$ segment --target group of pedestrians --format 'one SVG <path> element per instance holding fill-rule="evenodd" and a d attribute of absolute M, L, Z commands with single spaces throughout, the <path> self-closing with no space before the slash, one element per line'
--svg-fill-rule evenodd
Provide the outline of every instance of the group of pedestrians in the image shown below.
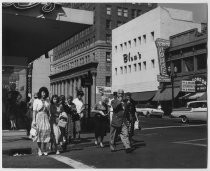
<path fill-rule="evenodd" d="M 104 147 L 103 140 L 103 139 L 106 134 L 106 124 L 108 123 L 110 127 L 110 149 L 112 152 L 116 151 L 116 142 L 118 138 L 119 135 L 125 148 L 125 153 L 129 153 L 133 151 L 132 145 L 133 141 L 132 137 L 134 134 L 134 124 L 136 120 L 138 120 L 136 113 L 135 104 L 131 97 L 131 94 L 129 93 L 124 94 L 124 91 L 121 89 L 119 89 L 118 92 L 114 92 L 113 95 L 113 99 L 109 100 L 108 101 L 108 97 L 102 96 L 101 100 L 97 103 L 92 111 L 93 112 L 95 113 L 95 144 L 98 145 L 103 148 Z M 108 117 L 110 118 L 110 122 L 107 122 Z"/>
<path fill-rule="evenodd" d="M 85 108 L 83 103 L 82 98 L 84 94 L 82 90 L 77 90 L 77 96 L 74 100 L 72 96 L 65 97 L 64 95 L 59 96 L 54 94 L 50 99 L 52 99 L 49 102 L 49 93 L 46 87 L 40 88 L 38 93 L 34 95 L 34 99 L 29 103 L 29 110 L 33 113 L 32 122 L 32 128 L 36 130 L 37 134 L 35 140 L 38 146 L 38 156 L 48 155 L 47 151 L 47 143 L 50 143 L 50 147 L 51 151 L 55 151 L 56 154 L 60 154 L 60 148 L 65 151 L 72 138 L 80 139 L 81 125 L 81 119 L 84 115 Z M 125 148 L 126 153 L 130 153 L 133 149 L 132 148 L 132 137 L 134 133 L 134 124 L 137 119 L 134 101 L 131 98 L 131 94 L 129 93 L 124 94 L 124 91 L 120 89 L 116 92 L 113 93 L 113 99 L 110 99 L 103 95 L 98 103 L 94 107 L 91 111 L 94 115 L 94 121 L 95 145 L 96 145 L 102 148 L 104 147 L 103 141 L 109 126 L 110 130 L 110 148 L 111 152 L 116 151 L 116 142 L 119 136 Z"/>
<path fill-rule="evenodd" d="M 53 95 L 49 103 L 49 90 L 45 87 L 41 87 L 37 95 L 37 99 L 33 99 L 33 111 L 32 128 L 36 130 L 36 136 L 34 141 L 36 141 L 38 146 L 38 155 L 40 156 L 44 155 L 48 155 L 47 144 L 50 143 L 50 149 L 53 150 L 53 146 L 56 154 L 60 154 L 59 146 L 65 151 L 67 146 L 70 142 L 72 138 L 80 138 L 81 125 L 80 121 L 83 116 L 84 109 L 84 105 L 82 101 L 82 96 L 84 95 L 83 91 L 79 90 L 77 92 L 77 97 L 73 101 L 73 96 L 68 96 L 66 100 L 64 95 L 59 96 L 57 95 Z"/>

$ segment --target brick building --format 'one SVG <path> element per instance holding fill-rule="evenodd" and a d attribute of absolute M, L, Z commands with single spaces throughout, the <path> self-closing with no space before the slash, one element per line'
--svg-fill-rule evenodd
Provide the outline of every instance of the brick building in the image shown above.
<path fill-rule="evenodd" d="M 173 86 L 174 96 L 174 107 L 183 106 L 187 101 L 194 100 L 207 100 L 207 30 L 205 26 L 200 33 L 197 28 L 193 29 L 174 35 L 170 37 L 170 46 L 166 53 L 166 67 L 170 66 L 172 69 L 176 67 L 177 71 L 174 76 Z M 172 92 L 172 83 L 160 83 L 163 84 L 159 86 L 159 89 L 153 100 L 157 101 L 161 101 L 164 106 L 171 106 Z M 190 89 L 184 89 L 183 85 L 183 81 L 195 81 L 194 85 L 191 86 Z"/>
<path fill-rule="evenodd" d="M 100 99 L 100 90 L 111 94 L 111 53 L 112 49 L 111 45 L 112 29 L 117 27 L 150 10 L 156 7 L 158 4 L 153 4 L 143 3 L 139 4 L 125 3 L 108 3 L 110 4 L 102 3 L 82 3 L 66 4 L 62 3 L 63 6 L 72 8 L 90 10 L 94 12 L 94 24 L 90 27 L 72 37 L 56 47 L 53 51 L 53 59 L 51 62 L 51 72 L 50 76 L 51 88 L 52 94 L 55 94 L 62 95 L 60 94 L 76 96 L 76 89 L 82 86 L 82 88 L 85 93 L 84 102 L 92 106 Z"/>

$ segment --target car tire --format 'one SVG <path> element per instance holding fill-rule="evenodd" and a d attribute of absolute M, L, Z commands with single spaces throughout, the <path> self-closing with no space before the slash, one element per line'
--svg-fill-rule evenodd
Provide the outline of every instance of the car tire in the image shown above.
<path fill-rule="evenodd" d="M 188 123 L 189 121 L 187 117 L 185 116 L 181 116 L 181 119 L 182 123 Z"/>

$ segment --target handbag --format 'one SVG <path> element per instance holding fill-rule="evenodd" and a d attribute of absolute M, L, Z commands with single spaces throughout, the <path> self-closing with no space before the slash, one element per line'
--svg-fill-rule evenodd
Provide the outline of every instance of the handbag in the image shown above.
<path fill-rule="evenodd" d="M 134 126 L 134 130 L 141 130 L 141 127 L 139 121 L 137 121 L 139 120 L 135 121 Z"/>
<path fill-rule="evenodd" d="M 113 113 L 111 124 L 113 127 L 121 127 L 123 122 L 123 119 L 114 114 Z"/>

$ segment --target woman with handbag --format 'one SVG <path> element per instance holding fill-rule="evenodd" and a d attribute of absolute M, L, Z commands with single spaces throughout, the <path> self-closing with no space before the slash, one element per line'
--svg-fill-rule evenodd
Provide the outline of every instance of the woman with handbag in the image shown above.
<path fill-rule="evenodd" d="M 94 119 L 95 137 L 95 144 L 98 145 L 103 148 L 104 147 L 103 143 L 103 139 L 106 134 L 106 129 L 108 124 L 108 98 L 104 96 L 103 95 L 101 100 L 96 104 L 94 108 L 91 112 L 95 113 Z"/>
<path fill-rule="evenodd" d="M 45 87 L 41 87 L 39 90 L 38 94 L 38 98 L 33 104 L 33 117 L 32 126 L 37 128 L 37 141 L 36 139 L 38 146 L 38 155 L 41 156 L 44 154 L 44 155 L 48 155 L 46 148 L 47 143 L 50 141 L 51 129 L 49 121 L 49 103 L 47 100 L 47 99 L 49 95 L 48 89 Z M 41 147 L 41 146 L 43 143 L 43 153 Z"/>
<path fill-rule="evenodd" d="M 58 125 L 59 120 L 59 116 L 61 112 L 61 110 L 58 102 L 59 102 L 58 96 L 57 95 L 53 95 L 51 99 L 50 110 L 50 117 L 51 133 L 51 151 L 52 149 L 53 144 L 55 146 L 55 150 L 56 154 L 60 154 L 59 150 L 58 149 L 58 145 L 60 141 L 61 134 L 60 127 Z"/>

